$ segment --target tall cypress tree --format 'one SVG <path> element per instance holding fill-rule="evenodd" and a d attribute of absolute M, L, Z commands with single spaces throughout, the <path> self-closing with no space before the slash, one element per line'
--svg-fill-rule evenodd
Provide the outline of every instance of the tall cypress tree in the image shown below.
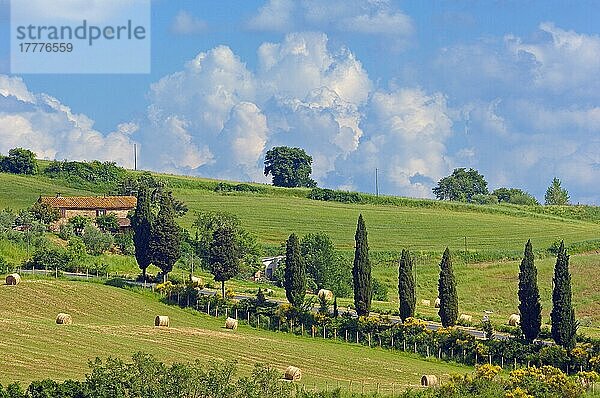
<path fill-rule="evenodd" d="M 160 268 L 164 279 L 166 282 L 168 274 L 173 268 L 173 266 L 180 256 L 180 242 L 181 238 L 180 229 L 175 220 L 175 212 L 173 206 L 173 201 L 170 193 L 161 193 L 160 202 L 160 210 L 155 220 L 152 224 L 151 233 L 151 238 L 149 247 L 153 264 Z"/>
<path fill-rule="evenodd" d="M 286 292 L 286 296 L 288 300 L 294 307 L 298 307 L 302 305 L 304 300 L 306 289 L 306 275 L 305 266 L 302 260 L 300 253 L 299 239 L 295 234 L 291 234 L 287 240 L 286 249 L 286 263 L 284 277 L 284 285 Z"/>
<path fill-rule="evenodd" d="M 415 286 L 413 272 L 413 261 L 409 251 L 403 249 L 401 255 L 399 262 L 398 279 L 399 311 L 400 318 L 404 321 L 406 319 L 414 316 L 416 301 Z"/>
<path fill-rule="evenodd" d="M 529 239 L 525 245 L 524 256 L 520 265 L 518 295 L 520 303 L 519 305 L 520 317 L 520 326 L 525 338 L 529 342 L 533 342 L 539 335 L 541 327 L 542 317 L 541 312 L 542 310 L 537 282 L 537 270 L 534 263 L 534 258 L 531 241 Z"/>
<path fill-rule="evenodd" d="M 151 224 L 152 220 L 151 203 L 150 195 L 147 187 L 141 187 L 138 195 L 136 208 L 131 220 L 133 231 L 133 239 L 135 250 L 135 257 L 139 267 L 142 271 L 144 281 L 146 276 L 147 267 L 151 264 L 152 260 L 149 245 L 151 238 Z"/>
<path fill-rule="evenodd" d="M 211 268 L 211 272 L 214 276 L 215 280 L 221 282 L 222 293 L 222 297 L 225 298 L 225 282 L 238 274 L 239 270 L 239 254 L 235 242 L 235 237 L 233 229 L 229 227 L 218 227 L 213 233 L 213 238 L 210 247 L 209 263 Z"/>
<path fill-rule="evenodd" d="M 551 313 L 551 332 L 553 339 L 557 344 L 562 346 L 569 350 L 575 347 L 578 324 L 575 319 L 574 309 L 572 305 L 571 278 L 569 270 L 569 257 L 564 246 L 564 240 L 560 246 L 554 271 L 553 283 L 554 287 L 552 297 L 553 307 Z"/>
<path fill-rule="evenodd" d="M 458 316 L 458 298 L 456 290 L 456 283 L 453 271 L 451 257 L 449 249 L 446 247 L 440 265 L 440 271 L 438 289 L 438 293 L 440 300 L 440 305 L 439 314 L 443 327 L 455 326 Z"/>
<path fill-rule="evenodd" d="M 361 213 L 358 219 L 357 228 L 355 236 L 355 252 L 353 268 L 354 300 L 355 307 L 358 315 L 363 316 L 369 315 L 370 311 L 372 296 L 371 266 L 369 259 L 368 251 L 367 230 Z"/>

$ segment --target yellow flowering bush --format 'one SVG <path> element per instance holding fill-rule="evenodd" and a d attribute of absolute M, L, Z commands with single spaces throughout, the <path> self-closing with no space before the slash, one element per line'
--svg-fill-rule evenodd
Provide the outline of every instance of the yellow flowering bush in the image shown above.
<path fill-rule="evenodd" d="M 527 390 L 523 389 L 519 387 L 517 387 L 513 390 L 509 391 L 505 394 L 505 398 L 534 398 L 532 395 L 528 394 Z"/>
<path fill-rule="evenodd" d="M 487 380 L 491 381 L 500 373 L 501 367 L 496 365 L 484 364 L 485 365 L 480 365 L 476 367 L 475 373 L 475 377 L 478 378 Z"/>
<path fill-rule="evenodd" d="M 590 366 L 597 372 L 600 372 L 600 355 L 599 355 L 591 358 L 589 362 Z"/>

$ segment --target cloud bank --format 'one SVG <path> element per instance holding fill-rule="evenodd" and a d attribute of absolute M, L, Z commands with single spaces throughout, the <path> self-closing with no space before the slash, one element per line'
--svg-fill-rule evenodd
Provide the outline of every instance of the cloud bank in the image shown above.
<path fill-rule="evenodd" d="M 433 76 L 429 88 L 419 85 L 387 88 L 373 80 L 349 48 L 331 48 L 326 34 L 306 32 L 288 34 L 281 42 L 263 43 L 257 50 L 256 67 L 250 68 L 230 47 L 220 46 L 201 52 L 178 70 L 151 85 L 148 95 L 149 103 L 145 116 L 106 135 L 94 130 L 92 121 L 84 115 L 74 115 L 68 107 L 49 95 L 32 93 L 20 78 L 0 76 L 0 152 L 16 146 L 30 147 L 44 158 L 113 160 L 131 168 L 132 143 L 138 142 L 140 166 L 147 169 L 244 181 L 268 182 L 263 173 L 264 152 L 276 145 L 300 146 L 313 156 L 313 177 L 323 186 L 373 192 L 375 168 L 379 169 L 380 188 L 382 193 L 431 197 L 431 188 L 455 167 L 476 167 L 487 177 L 491 188 L 506 186 L 524 188 L 541 198 L 552 177 L 560 177 L 575 201 L 600 204 L 596 181 L 600 181 L 600 93 L 597 77 L 600 72 L 600 37 L 561 29 L 550 23 L 542 23 L 532 39 L 509 35 L 441 49 L 437 59 L 425 70 Z M 289 3 L 272 1 L 265 6 L 287 7 Z M 318 20 L 320 13 L 305 16 Z"/>

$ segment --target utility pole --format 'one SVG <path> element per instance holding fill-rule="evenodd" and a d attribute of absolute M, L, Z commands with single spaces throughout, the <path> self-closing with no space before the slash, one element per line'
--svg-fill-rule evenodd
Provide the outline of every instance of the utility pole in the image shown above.
<path fill-rule="evenodd" d="M 375 173 L 375 180 L 376 190 L 376 194 L 377 198 L 379 196 L 378 181 L 378 168 L 376 168 Z"/>
<path fill-rule="evenodd" d="M 137 171 L 137 145 L 138 144 L 134 143 L 134 171 Z"/>

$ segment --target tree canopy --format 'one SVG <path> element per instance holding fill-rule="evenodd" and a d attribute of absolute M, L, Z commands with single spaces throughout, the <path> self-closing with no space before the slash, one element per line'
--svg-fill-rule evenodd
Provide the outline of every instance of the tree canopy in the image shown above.
<path fill-rule="evenodd" d="M 150 195 L 148 188 L 142 187 L 138 193 L 136 209 L 131 218 L 131 222 L 133 231 L 133 240 L 135 248 L 135 257 L 139 267 L 142 271 L 143 277 L 146 278 L 146 271 L 148 267 L 152 262 L 152 259 L 149 246 L 151 238 L 151 229 L 152 217 Z"/>
<path fill-rule="evenodd" d="M 151 238 L 149 243 L 149 247 L 153 264 L 161 269 L 164 278 L 166 281 L 168 273 L 172 270 L 175 263 L 179 258 L 181 254 L 181 233 L 180 228 L 175 221 L 175 211 L 170 193 L 161 192 L 160 209 L 151 226 Z"/>
<path fill-rule="evenodd" d="M 37 174 L 38 170 L 38 167 L 35 153 L 27 149 L 19 148 L 14 148 L 9 150 L 9 156 L 1 158 L 0 167 L 1 171 L 17 174 Z"/>
<path fill-rule="evenodd" d="M 542 310 L 537 282 L 537 270 L 534 263 L 534 256 L 531 242 L 529 239 L 525 246 L 524 255 L 520 266 L 518 292 L 519 302 L 520 322 L 520 326 L 527 341 L 532 342 L 538 337 L 541 329 L 542 316 L 541 312 Z"/>
<path fill-rule="evenodd" d="M 355 236 L 355 253 L 353 267 L 354 302 L 358 316 L 365 316 L 369 315 L 372 300 L 373 288 L 371 277 L 371 265 L 369 259 L 368 249 L 367 230 L 361 213 L 358 219 L 357 228 Z"/>
<path fill-rule="evenodd" d="M 239 269 L 239 253 L 235 241 L 235 232 L 229 227 L 223 226 L 218 228 L 214 231 L 212 241 L 210 247 L 210 254 L 209 261 L 211 268 L 211 272 L 214 276 L 215 281 L 221 282 L 222 293 L 222 297 L 225 298 L 225 291 L 224 282 L 238 275 Z"/>
<path fill-rule="evenodd" d="M 398 279 L 399 310 L 399 314 L 402 321 L 414 316 L 416 302 L 415 285 L 413 273 L 413 259 L 409 251 L 403 249 L 401 255 L 399 262 Z"/>
<path fill-rule="evenodd" d="M 552 181 L 545 194 L 545 205 L 568 205 L 570 200 L 569 196 L 568 191 L 561 186 L 561 181 L 555 177 Z"/>
<path fill-rule="evenodd" d="M 316 187 L 316 182 L 309 176 L 312 172 L 312 157 L 307 154 L 303 149 L 280 146 L 267 151 L 264 164 L 265 164 L 264 172 L 265 176 L 272 175 L 272 179 L 273 185 L 281 187 Z"/>
<path fill-rule="evenodd" d="M 438 293 L 440 300 L 440 305 L 439 314 L 443 327 L 455 326 L 458 316 L 458 297 L 456 289 L 456 283 L 453 271 L 451 257 L 449 249 L 446 247 L 440 265 L 440 271 L 438 287 Z"/>
<path fill-rule="evenodd" d="M 483 175 L 474 169 L 456 168 L 451 175 L 443 178 L 439 181 L 437 186 L 432 189 L 437 199 L 442 200 L 465 201 L 470 203 L 474 195 L 488 195 L 487 183 Z"/>
<path fill-rule="evenodd" d="M 499 203 L 510 203 L 520 205 L 540 205 L 536 198 L 527 192 L 520 189 L 514 188 L 508 188 L 502 187 L 494 190 L 492 193 L 493 196 L 497 197 Z"/>
<path fill-rule="evenodd" d="M 306 277 L 305 266 L 300 253 L 299 239 L 296 234 L 291 234 L 288 239 L 286 244 L 285 275 L 284 285 L 286 292 L 286 296 L 289 302 L 295 307 L 299 307 L 303 304 L 306 291 Z"/>
<path fill-rule="evenodd" d="M 550 315 L 551 319 L 551 333 L 553 338 L 556 343 L 570 350 L 575 346 L 578 323 L 575 318 L 574 308 L 572 304 L 571 275 L 569 269 L 569 256 L 564 246 L 564 242 L 561 242 L 554 270 L 552 299 L 553 307 Z"/>

